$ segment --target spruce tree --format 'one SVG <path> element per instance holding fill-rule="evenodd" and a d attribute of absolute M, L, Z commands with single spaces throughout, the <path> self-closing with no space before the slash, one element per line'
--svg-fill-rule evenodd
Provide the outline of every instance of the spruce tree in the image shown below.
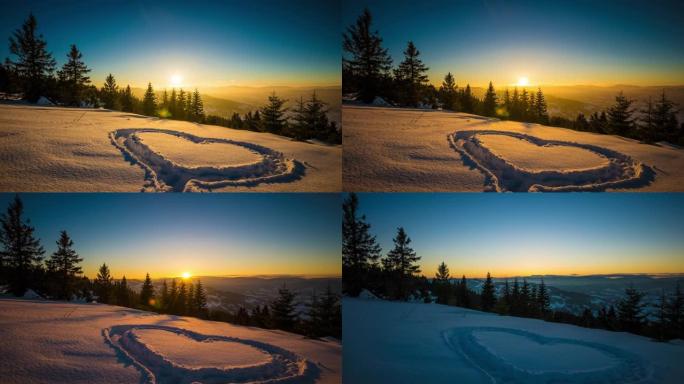
<path fill-rule="evenodd" d="M 382 40 L 377 31 L 371 31 L 372 17 L 367 7 L 354 25 L 349 26 L 343 36 L 343 50 L 348 56 L 343 58 L 343 85 L 346 91 L 358 92 L 359 99 L 366 103 L 372 102 L 382 91 L 382 81 L 391 67 L 392 61 L 386 49 L 382 47 Z"/>
<path fill-rule="evenodd" d="M 469 308 L 471 307 L 471 304 L 469 290 L 467 286 L 467 280 L 464 274 L 461 279 L 458 283 L 456 293 L 457 291 L 457 305 L 462 307 Z"/>
<path fill-rule="evenodd" d="M 34 273 L 41 265 L 45 251 L 34 234 L 35 229 L 30 224 L 30 220 L 23 220 L 23 203 L 17 194 L 8 207 L 7 212 L 0 217 L 0 242 L 2 246 L 1 257 L 8 285 L 8 291 L 16 296 L 22 296 L 34 283 Z"/>
<path fill-rule="evenodd" d="M 117 110 L 121 108 L 121 104 L 118 99 L 119 91 L 114 76 L 110 73 L 106 78 L 103 86 L 101 90 L 101 97 L 104 103 L 104 108 L 113 110 Z M 127 92 L 130 92 L 130 87 L 128 87 L 124 93 L 124 97 L 128 97 Z M 124 102 L 128 103 L 128 99 Z"/>
<path fill-rule="evenodd" d="M 10 44 L 9 49 L 11 54 L 16 56 L 15 60 L 8 60 L 7 62 L 12 71 L 16 74 L 21 84 L 24 99 L 34 103 L 47 91 L 47 87 L 48 79 L 51 78 L 56 65 L 56 63 L 51 53 L 47 51 L 47 43 L 42 34 L 37 35 L 37 21 L 33 14 L 30 14 L 20 29 L 17 29 L 9 39 Z"/>
<path fill-rule="evenodd" d="M 665 316 L 668 328 L 671 333 L 673 338 L 684 338 L 684 294 L 681 289 L 678 281 L 677 283 L 674 295 L 669 300 L 665 309 Z"/>
<path fill-rule="evenodd" d="M 90 83 L 90 79 L 86 74 L 90 71 L 82 60 L 82 54 L 73 43 L 67 56 L 67 61 L 57 73 L 62 93 L 63 102 L 67 105 L 72 106 L 80 106 L 83 101 L 83 95 L 86 85 Z"/>
<path fill-rule="evenodd" d="M 394 248 L 388 252 L 386 258 L 382 261 L 385 270 L 390 273 L 396 286 L 395 298 L 402 300 L 407 300 L 410 294 L 412 280 L 415 274 L 420 273 L 420 268 L 417 263 L 421 258 L 410 246 L 411 240 L 406 233 L 403 227 L 398 227 L 396 236 L 393 240 L 394 244 Z"/>
<path fill-rule="evenodd" d="M 490 117 L 495 117 L 496 115 L 497 101 L 497 97 L 492 83 L 490 80 L 489 86 L 485 94 L 483 105 L 483 115 Z"/>
<path fill-rule="evenodd" d="M 667 309 L 668 301 L 665 294 L 664 289 L 661 289 L 661 293 L 659 297 L 659 301 L 653 305 L 655 318 L 656 318 L 655 324 L 656 332 L 656 339 L 660 341 L 664 341 L 669 339 L 669 334 L 667 324 Z"/>
<path fill-rule="evenodd" d="M 343 279 L 343 291 L 353 297 L 358 296 L 363 288 L 370 289 L 370 279 L 378 268 L 378 261 L 380 257 L 381 249 L 375 238 L 370 232 L 371 225 L 366 221 L 365 215 L 358 215 L 358 196 L 354 193 L 350 193 L 343 203 L 342 244 Z"/>
<path fill-rule="evenodd" d="M 481 304 L 482 310 L 487 311 L 491 311 L 494 307 L 496 303 L 495 288 L 490 274 L 488 271 L 486 280 L 483 286 L 481 296 L 482 294 Z"/>
<path fill-rule="evenodd" d="M 129 290 L 126 277 L 124 275 L 118 285 L 116 292 L 116 297 L 117 305 L 122 306 L 129 307 L 131 306 L 130 299 Z"/>
<path fill-rule="evenodd" d="M 465 90 L 461 93 L 460 102 L 461 110 L 466 113 L 474 113 L 474 103 L 472 94 L 471 89 L 469 84 L 467 84 Z"/>
<path fill-rule="evenodd" d="M 311 97 L 307 102 L 305 108 L 306 121 L 310 132 L 307 136 L 316 138 L 323 141 L 331 142 L 335 141 L 334 137 L 337 133 L 337 127 L 329 122 L 327 115 L 328 111 L 329 111 L 327 103 L 317 97 L 315 90 Z"/>
<path fill-rule="evenodd" d="M 152 87 L 151 83 L 149 83 L 143 99 L 143 114 L 149 116 L 156 116 L 157 110 L 157 105 L 156 96 Z"/>
<path fill-rule="evenodd" d="M 205 116 L 204 108 L 200 93 L 196 88 L 192 96 L 192 103 L 191 101 L 192 109 L 192 121 L 203 123 Z"/>
<path fill-rule="evenodd" d="M 643 313 L 644 305 L 642 301 L 644 294 L 636 290 L 634 287 L 631 286 L 625 289 L 625 296 L 618 304 L 618 318 L 622 329 L 629 332 L 635 333 L 639 333 L 644 324 L 645 314 Z"/>
<path fill-rule="evenodd" d="M 441 102 L 443 108 L 447 110 L 458 111 L 458 93 L 457 86 L 454 79 L 453 75 L 449 72 L 444 78 L 444 79 L 438 93 L 440 102 Z"/>
<path fill-rule="evenodd" d="M 665 92 L 663 91 L 659 100 L 655 104 L 653 114 L 653 123 L 655 127 L 654 141 L 667 140 L 676 144 L 679 137 L 677 115 L 678 111 L 674 102 L 666 98 Z"/>
<path fill-rule="evenodd" d="M 608 119 L 608 128 L 610 133 L 622 136 L 626 136 L 631 133 L 633 126 L 633 120 L 632 116 L 633 112 L 631 108 L 633 101 L 628 99 L 620 92 L 618 96 L 615 97 L 616 103 L 607 111 Z"/>
<path fill-rule="evenodd" d="M 162 312 L 168 312 L 170 307 L 170 302 L 171 302 L 168 285 L 166 281 L 166 279 L 164 279 L 162 284 L 162 288 L 160 296 L 162 302 L 158 304 Z"/>
<path fill-rule="evenodd" d="M 296 107 L 291 111 L 293 112 L 292 119 L 294 122 L 289 126 L 290 136 L 298 140 L 305 140 L 309 138 L 311 134 L 307 120 L 306 105 L 302 96 L 300 99 L 294 103 L 296 103 Z"/>
<path fill-rule="evenodd" d="M 195 290 L 194 285 L 191 281 L 188 285 L 187 292 L 185 308 L 186 306 L 186 314 L 191 316 L 195 316 L 197 313 L 197 311 L 195 299 Z"/>
<path fill-rule="evenodd" d="M 407 47 L 404 51 L 404 59 L 394 71 L 395 78 L 402 93 L 400 98 L 405 106 L 417 107 L 422 101 L 423 90 L 428 81 L 428 76 L 424 73 L 430 69 L 419 59 L 420 52 L 415 46 L 413 42 L 409 40 Z"/>
<path fill-rule="evenodd" d="M 295 295 L 290 290 L 283 286 L 284 287 L 278 290 L 278 296 L 271 304 L 271 314 L 273 325 L 275 328 L 287 331 L 292 331 L 294 328 L 296 320 L 294 301 Z"/>
<path fill-rule="evenodd" d="M 122 111 L 127 112 L 133 112 L 134 98 L 132 94 L 132 90 L 128 84 L 123 92 L 122 91 L 121 98 L 121 105 Z"/>
<path fill-rule="evenodd" d="M 510 104 L 510 119 L 518 121 L 522 118 L 522 112 L 521 108 L 520 95 L 516 86 L 514 89 L 511 99 Z"/>
<path fill-rule="evenodd" d="M 543 278 L 539 285 L 537 292 L 536 303 L 537 309 L 543 319 L 550 311 L 550 296 L 548 290 L 545 285 Z"/>
<path fill-rule="evenodd" d="M 447 265 L 443 262 L 439 265 L 433 281 L 433 285 L 437 298 L 437 304 L 448 304 L 451 294 L 451 289 L 449 269 Z"/>
<path fill-rule="evenodd" d="M 178 289 L 176 301 L 175 314 L 180 315 L 185 315 L 187 312 L 186 303 L 187 305 L 187 289 L 185 281 L 181 280 L 179 286 L 178 284 Z"/>
<path fill-rule="evenodd" d="M 286 100 L 280 98 L 273 92 L 268 98 L 269 103 L 260 109 L 261 115 L 261 126 L 263 131 L 280 135 L 288 124 L 285 115 L 288 109 L 283 107 Z"/>
<path fill-rule="evenodd" d="M 546 101 L 541 89 L 539 87 L 536 95 L 535 106 L 535 112 L 538 123 L 548 125 L 549 123 L 549 118 L 548 114 Z"/>
<path fill-rule="evenodd" d="M 207 300 L 206 294 L 203 285 L 199 279 L 196 284 L 194 302 L 195 300 L 195 307 L 197 311 L 197 315 L 202 318 L 206 317 L 208 313 Z"/>
<path fill-rule="evenodd" d="M 153 306 L 154 291 L 154 287 L 148 272 L 141 289 L 140 296 L 140 304 L 144 306 Z"/>
<path fill-rule="evenodd" d="M 81 274 L 83 269 L 77 264 L 83 261 L 73 248 L 74 243 L 66 231 L 62 230 L 60 234 L 60 238 L 57 242 L 57 250 L 51 256 L 48 262 L 55 274 L 57 282 L 57 291 L 54 296 L 61 300 L 70 300 L 76 292 L 76 284 L 78 280 L 77 275 Z"/>
<path fill-rule="evenodd" d="M 511 96 L 508 88 L 507 87 L 504 93 L 503 104 L 503 105 L 505 112 L 505 118 L 510 118 L 511 109 L 512 107 L 511 100 Z"/>
<path fill-rule="evenodd" d="M 524 121 L 528 121 L 529 115 L 528 117 L 529 103 L 529 94 L 527 90 L 528 89 L 523 88 L 521 94 L 520 92 L 519 101 L 519 111 L 518 109 L 519 120 Z"/>
<path fill-rule="evenodd" d="M 173 88 L 170 95 L 168 106 L 168 110 L 171 118 L 176 119 L 182 119 L 181 112 L 179 109 L 180 107 L 181 111 L 185 101 L 185 96 L 181 88 L 181 95 L 182 99 L 179 103 L 179 98 L 176 92 L 176 88 Z"/>
<path fill-rule="evenodd" d="M 110 303 L 114 299 L 112 289 L 112 279 L 108 265 L 104 264 L 99 268 L 98 274 L 95 280 L 94 284 L 95 292 L 98 297 L 98 302 L 106 304 Z"/>
<path fill-rule="evenodd" d="M 523 278 L 523 284 L 520 290 L 519 304 L 520 308 L 520 314 L 524 316 L 529 316 L 530 312 L 531 296 L 530 288 L 528 282 Z"/>

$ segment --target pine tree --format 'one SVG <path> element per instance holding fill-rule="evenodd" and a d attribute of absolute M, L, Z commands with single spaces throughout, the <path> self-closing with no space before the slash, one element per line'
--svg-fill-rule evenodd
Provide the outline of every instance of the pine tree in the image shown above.
<path fill-rule="evenodd" d="M 116 291 L 116 299 L 117 305 L 122 306 L 129 307 L 131 306 L 130 299 L 130 295 L 126 277 L 124 275 L 119 283 L 118 283 Z"/>
<path fill-rule="evenodd" d="M 393 240 L 394 244 L 394 248 L 388 252 L 386 258 L 382 260 L 385 271 L 389 272 L 393 276 L 397 289 L 394 297 L 401 300 L 407 300 L 410 293 L 410 283 L 415 274 L 420 273 L 420 267 L 416 264 L 421 258 L 410 246 L 411 240 L 406 233 L 403 227 L 399 227 L 396 236 Z"/>
<path fill-rule="evenodd" d="M 537 111 L 536 97 L 534 92 L 530 92 L 529 98 L 528 109 L 526 112 L 527 117 L 527 121 L 530 122 L 534 123 L 539 122 L 539 117 Z"/>
<path fill-rule="evenodd" d="M 549 118 L 548 114 L 546 101 L 541 89 L 539 87 L 536 95 L 535 108 L 535 112 L 537 119 L 537 121 L 541 124 L 549 125 Z"/>
<path fill-rule="evenodd" d="M 47 79 L 51 78 L 56 65 L 56 63 L 51 53 L 46 50 L 47 43 L 42 34 L 37 35 L 37 20 L 31 13 L 20 29 L 17 29 L 9 39 L 10 45 L 9 44 L 10 53 L 16 57 L 15 61 L 8 60 L 8 64 L 12 70 L 16 74 L 20 81 L 24 99 L 35 103 L 46 90 Z"/>
<path fill-rule="evenodd" d="M 465 276 L 466 275 L 462 275 L 461 281 L 457 283 L 457 305 L 462 307 L 469 308 L 471 307 L 470 297 L 469 290 L 467 286 L 467 280 Z"/>
<path fill-rule="evenodd" d="M 684 338 L 684 295 L 678 281 L 676 287 L 673 297 L 669 300 L 665 309 L 665 316 L 668 328 L 672 334 L 673 338 Z"/>
<path fill-rule="evenodd" d="M 449 72 L 445 77 L 439 90 L 439 99 L 441 103 L 443 108 L 448 110 L 457 111 L 458 109 L 458 93 L 457 86 L 455 82 L 453 75 Z"/>
<path fill-rule="evenodd" d="M 186 307 L 186 314 L 191 316 L 195 316 L 197 314 L 197 310 L 195 304 L 195 293 L 194 286 L 191 281 L 188 285 L 187 292 L 185 307 Z"/>
<path fill-rule="evenodd" d="M 122 92 L 121 97 L 121 105 L 122 111 L 127 112 L 133 112 L 133 108 L 134 100 L 131 89 L 129 85 L 127 85 L 125 90 Z"/>
<path fill-rule="evenodd" d="M 539 285 L 537 293 L 536 301 L 537 309 L 542 317 L 542 318 L 546 317 L 550 310 L 550 296 L 546 287 L 543 278 Z"/>
<path fill-rule="evenodd" d="M 530 312 L 530 307 L 531 297 L 530 288 L 528 282 L 523 278 L 523 284 L 520 290 L 520 297 L 519 302 L 520 310 L 520 314 L 524 316 L 528 316 Z"/>
<path fill-rule="evenodd" d="M 268 98 L 269 103 L 260 109 L 261 115 L 261 125 L 263 131 L 277 134 L 281 134 L 286 127 L 287 121 L 285 114 L 288 109 L 283 107 L 286 100 L 279 98 L 274 92 Z"/>
<path fill-rule="evenodd" d="M 169 298 L 168 313 L 174 314 L 178 314 L 177 310 L 178 292 L 178 285 L 176 279 L 172 279 L 171 287 L 169 291 Z"/>
<path fill-rule="evenodd" d="M 663 91 L 660 99 L 655 103 L 653 114 L 653 123 L 655 127 L 654 141 L 667 140 L 673 143 L 676 143 L 679 137 L 677 115 L 678 111 L 674 102 L 666 98 L 665 92 Z"/>
<path fill-rule="evenodd" d="M 154 297 L 154 287 L 150 278 L 149 273 L 147 273 L 140 293 L 140 304 L 144 306 L 152 306 Z"/>
<path fill-rule="evenodd" d="M 149 83 L 143 99 L 143 114 L 149 116 L 156 116 L 157 110 L 157 105 L 156 96 L 152 87 L 151 83 Z"/>
<path fill-rule="evenodd" d="M 34 235 L 35 228 L 30 225 L 30 220 L 23 221 L 23 203 L 17 194 L 5 213 L 0 218 L 0 242 L 3 248 L 0 254 L 8 283 L 8 291 L 17 296 L 22 296 L 34 283 L 33 274 L 40 266 L 45 252 L 39 241 Z"/>
<path fill-rule="evenodd" d="M 405 106 L 417 107 L 422 100 L 422 92 L 424 87 L 428 82 L 428 77 L 424 74 L 430 69 L 424 65 L 420 58 L 420 52 L 415 46 L 413 42 L 409 40 L 407 47 L 404 51 L 404 59 L 394 71 L 395 78 L 402 93 L 401 98 Z"/>
<path fill-rule="evenodd" d="M 529 103 L 529 94 L 527 90 L 528 89 L 523 88 L 521 94 L 520 92 L 519 101 L 519 109 L 518 113 L 520 117 L 518 118 L 522 121 L 528 121 L 529 115 L 528 117 Z"/>
<path fill-rule="evenodd" d="M 110 73 L 106 78 L 105 82 L 101 90 L 101 96 L 104 103 L 104 108 L 114 110 L 120 109 L 123 103 L 119 103 L 118 96 L 118 87 L 115 80 L 114 76 Z M 124 94 L 127 98 L 126 92 L 130 92 L 130 87 L 128 87 Z M 124 101 L 127 103 L 129 101 Z"/>
<path fill-rule="evenodd" d="M 181 315 L 185 315 L 187 311 L 186 305 L 187 301 L 187 288 L 185 283 L 182 279 L 178 287 L 178 291 L 177 295 L 176 302 L 175 314 Z"/>
<path fill-rule="evenodd" d="M 95 291 L 98 298 L 98 302 L 106 304 L 110 303 L 114 299 L 112 289 L 112 279 L 108 265 L 104 264 L 99 268 L 98 274 L 94 283 Z"/>
<path fill-rule="evenodd" d="M 370 11 L 366 8 L 354 25 L 349 26 L 343 36 L 343 49 L 350 57 L 343 58 L 343 84 L 347 91 L 356 91 L 360 100 L 366 103 L 370 103 L 381 93 L 382 81 L 391 67 L 392 61 L 386 49 L 382 47 L 382 41 L 377 31 L 371 31 L 372 19 Z"/>
<path fill-rule="evenodd" d="M 290 136 L 298 140 L 305 140 L 310 137 L 310 133 L 309 126 L 307 120 L 306 106 L 302 96 L 296 103 L 296 106 L 293 110 L 292 120 L 295 122 L 290 125 Z"/>
<path fill-rule="evenodd" d="M 168 312 L 170 307 L 171 298 L 170 297 L 168 286 L 166 280 L 167 279 L 164 279 L 162 284 L 162 288 L 160 296 L 161 298 L 161 302 L 159 306 L 162 312 Z"/>
<path fill-rule="evenodd" d="M 356 194 L 350 193 L 343 203 L 342 244 L 343 278 L 343 291 L 347 294 L 353 297 L 358 296 L 363 288 L 369 288 L 369 278 L 372 277 L 372 271 L 377 269 L 381 251 L 380 247 L 377 243 L 375 236 L 371 235 L 370 230 L 370 224 L 366 222 L 366 218 L 364 215 L 358 216 L 358 198 Z"/>
<path fill-rule="evenodd" d="M 494 307 L 496 303 L 495 288 L 490 274 L 488 271 L 486 280 L 483 286 L 481 296 L 482 294 L 481 304 L 482 310 L 487 311 L 491 311 Z"/>
<path fill-rule="evenodd" d="M 573 128 L 580 131 L 588 131 L 590 127 L 590 123 L 587 120 L 584 114 L 580 112 L 581 113 L 578 113 L 577 117 L 573 125 Z"/>
<path fill-rule="evenodd" d="M 196 88 L 193 94 L 191 103 L 192 107 L 191 109 L 192 119 L 190 120 L 197 122 L 203 122 L 205 117 L 204 109 L 202 100 L 199 92 Z"/>
<path fill-rule="evenodd" d="M 168 107 L 169 113 L 172 119 L 182 119 L 182 114 L 179 110 L 182 110 L 184 103 L 185 96 L 181 88 L 181 95 L 182 99 L 179 103 L 179 98 L 174 87 L 172 89 L 169 100 Z"/>
<path fill-rule="evenodd" d="M 522 114 L 520 96 L 517 87 L 514 87 L 513 95 L 512 95 L 510 103 L 510 119 L 518 121 L 522 118 Z"/>
<path fill-rule="evenodd" d="M 490 117 L 495 117 L 496 115 L 497 101 L 497 97 L 492 83 L 490 80 L 489 86 L 485 94 L 483 105 L 483 115 Z"/>
<path fill-rule="evenodd" d="M 643 312 L 644 304 L 641 302 L 644 294 L 636 290 L 634 287 L 630 286 L 625 291 L 626 297 L 621 300 L 618 304 L 618 318 L 622 329 L 629 332 L 638 333 L 644 324 L 645 315 Z"/>
<path fill-rule="evenodd" d="M 433 283 L 434 290 L 436 294 L 438 304 L 448 304 L 450 299 L 451 293 L 451 289 L 449 269 L 443 261 L 438 267 Z"/>
<path fill-rule="evenodd" d="M 273 325 L 275 328 L 287 331 L 293 331 L 296 320 L 294 301 L 295 295 L 290 290 L 283 286 L 284 287 L 278 290 L 278 296 L 271 304 L 271 309 Z"/>
<path fill-rule="evenodd" d="M 507 87 L 504 93 L 503 104 L 503 105 L 505 112 L 504 111 L 505 116 L 503 117 L 508 118 L 509 118 L 512 110 L 511 97 L 510 92 L 508 88 Z"/>
<path fill-rule="evenodd" d="M 627 99 L 621 91 L 616 98 L 616 103 L 608 111 L 608 128 L 611 133 L 623 136 L 630 134 L 633 127 L 633 121 L 632 117 L 633 111 L 631 107 L 633 100 Z"/>
<path fill-rule="evenodd" d="M 90 71 L 82 60 L 82 53 L 77 49 L 76 45 L 72 45 L 69 53 L 67 56 L 67 61 L 57 73 L 63 95 L 63 102 L 70 106 L 80 106 L 83 100 L 83 95 L 86 85 L 90 83 L 90 79 L 86 74 Z"/>
<path fill-rule="evenodd" d="M 195 303 L 195 307 L 197 311 L 197 315 L 202 318 L 206 317 L 208 309 L 207 304 L 207 299 L 205 291 L 203 286 L 200 280 L 198 280 L 196 285 L 195 292 L 195 297 L 194 299 Z"/>
<path fill-rule="evenodd" d="M 474 103 L 472 93 L 469 84 L 467 84 L 463 92 L 461 92 L 460 102 L 461 110 L 466 113 L 474 113 Z"/>
<path fill-rule="evenodd" d="M 75 288 L 78 277 L 76 276 L 82 273 L 82 268 L 77 264 L 83 261 L 73 248 L 74 243 L 68 235 L 66 231 L 62 230 L 60 234 L 60 238 L 57 242 L 57 250 L 51 256 L 48 262 L 55 274 L 57 281 L 57 287 L 56 298 L 63 300 L 70 300 L 76 292 Z"/>
<path fill-rule="evenodd" d="M 659 297 L 659 302 L 654 304 L 653 307 L 655 311 L 655 315 L 656 319 L 655 323 L 656 331 L 656 339 L 660 341 L 664 341 L 669 339 L 669 333 L 667 327 L 667 308 L 668 302 L 663 288 Z"/>

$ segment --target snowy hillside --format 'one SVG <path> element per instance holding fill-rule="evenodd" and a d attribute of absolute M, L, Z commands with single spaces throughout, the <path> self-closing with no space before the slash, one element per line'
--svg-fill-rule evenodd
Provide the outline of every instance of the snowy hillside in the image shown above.
<path fill-rule="evenodd" d="M 168 383 L 341 383 L 341 343 L 333 341 L 317 341 L 280 331 L 264 330 L 184 317 L 161 315 L 121 307 L 97 304 L 79 304 L 60 302 L 0 299 L 0 372 L 0 383 Z"/>
<path fill-rule="evenodd" d="M 405 383 L 442 382 L 479 383 L 678 383 L 684 374 L 684 367 L 681 363 L 684 352 L 684 343 L 680 340 L 669 343 L 656 343 L 644 337 L 629 334 L 584 328 L 532 319 L 518 318 L 435 304 L 407 303 L 344 298 L 343 303 L 344 363 L 343 380 L 352 383 L 374 383 L 378 382 Z"/>
<path fill-rule="evenodd" d="M 0 156 L 0 191 L 110 191 L 114 192 L 155 191 L 336 191 L 341 189 L 341 147 L 299 142 L 275 135 L 179 121 L 158 119 L 129 113 L 105 110 L 0 104 L 0 145 L 4 150 Z"/>
<path fill-rule="evenodd" d="M 506 121 L 461 113 L 391 108 L 364 107 L 345 105 L 343 120 L 344 162 L 343 177 L 345 190 L 352 191 L 611 191 L 681 191 L 684 184 L 684 150 L 667 145 L 647 145 L 634 140 L 616 136 L 596 134 L 534 124 Z"/>

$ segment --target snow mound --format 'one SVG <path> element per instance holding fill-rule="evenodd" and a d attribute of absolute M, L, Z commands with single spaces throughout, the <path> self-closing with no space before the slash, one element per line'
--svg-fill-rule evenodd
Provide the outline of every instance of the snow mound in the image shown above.
<path fill-rule="evenodd" d="M 386 107 L 390 107 L 392 105 L 382 98 L 378 96 L 377 95 L 371 103 L 371 105 L 378 106 Z"/>
<path fill-rule="evenodd" d="M 118 148 L 131 163 L 137 164 L 146 171 L 147 183 L 143 189 L 154 191 L 207 191 L 228 186 L 253 186 L 263 183 L 279 183 L 295 181 L 304 175 L 304 166 L 298 161 L 286 158 L 282 153 L 261 145 L 228 139 L 206 138 L 174 130 L 134 128 L 130 129 L 120 129 L 110 133 L 110 142 Z M 162 135 L 170 135 L 172 140 L 186 140 L 197 146 L 196 151 L 204 151 L 211 145 L 220 145 L 234 147 L 240 160 L 248 160 L 229 165 L 208 164 L 200 165 L 186 161 L 193 156 L 184 156 L 183 150 L 187 150 L 187 146 L 174 144 L 166 140 L 153 139 L 149 134 Z"/>
<path fill-rule="evenodd" d="M 45 106 L 50 106 L 55 104 L 47 98 L 43 96 L 42 96 L 37 100 L 36 104 L 38 105 Z"/>
<path fill-rule="evenodd" d="M 488 130 L 459 131 L 447 137 L 453 149 L 460 153 L 465 163 L 470 164 L 485 174 L 489 189 L 497 192 L 508 191 L 528 191 L 532 192 L 545 191 L 603 191 L 610 188 L 639 188 L 652 182 L 655 174 L 651 168 L 621 153 L 598 146 L 557 140 L 546 140 L 525 134 L 506 131 Z M 490 140 L 491 136 L 503 136 L 517 140 L 516 145 L 502 146 L 499 140 Z M 551 159 L 568 163 L 568 168 L 559 168 L 559 164 L 552 164 Z M 544 160 L 544 151 L 555 154 Z M 487 142 L 493 144 L 492 148 L 488 147 Z"/>
<path fill-rule="evenodd" d="M 121 357 L 142 372 L 146 383 L 177 382 L 190 383 L 194 382 L 211 383 L 243 382 L 250 383 L 313 383 L 319 375 L 319 368 L 311 362 L 286 349 L 268 343 L 235 337 L 206 335 L 180 328 L 157 325 L 120 325 L 104 329 L 102 333 L 107 343 L 115 349 Z M 215 366 L 210 366 L 209 362 L 214 362 Z"/>
<path fill-rule="evenodd" d="M 653 371 L 649 365 L 637 356 L 618 348 L 612 346 L 586 341 L 545 336 L 517 329 L 494 327 L 461 327 L 443 331 L 443 336 L 449 347 L 466 356 L 467 360 L 494 382 L 539 383 L 627 383 L 648 382 L 652 379 Z"/>
<path fill-rule="evenodd" d="M 41 300 L 45 299 L 33 290 L 32 289 L 28 289 L 24 294 L 24 295 L 21 297 L 25 299 L 36 300 Z"/>
<path fill-rule="evenodd" d="M 369 291 L 365 289 L 363 289 L 359 295 L 358 297 L 359 299 L 370 300 L 379 300 L 379 298 L 375 295 Z"/>

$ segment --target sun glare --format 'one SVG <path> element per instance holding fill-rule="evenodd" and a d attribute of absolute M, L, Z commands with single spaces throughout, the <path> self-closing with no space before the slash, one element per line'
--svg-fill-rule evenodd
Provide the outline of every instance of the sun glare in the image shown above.
<path fill-rule="evenodd" d="M 520 86 L 528 86 L 529 84 L 529 79 L 526 77 L 519 77 L 517 85 Z"/>
<path fill-rule="evenodd" d="M 181 74 L 175 73 L 170 78 L 170 82 L 172 86 L 178 86 L 182 84 L 183 78 Z"/>
<path fill-rule="evenodd" d="M 187 279 L 191 277 L 191 274 L 188 272 L 183 272 L 182 274 L 182 278 Z"/>

